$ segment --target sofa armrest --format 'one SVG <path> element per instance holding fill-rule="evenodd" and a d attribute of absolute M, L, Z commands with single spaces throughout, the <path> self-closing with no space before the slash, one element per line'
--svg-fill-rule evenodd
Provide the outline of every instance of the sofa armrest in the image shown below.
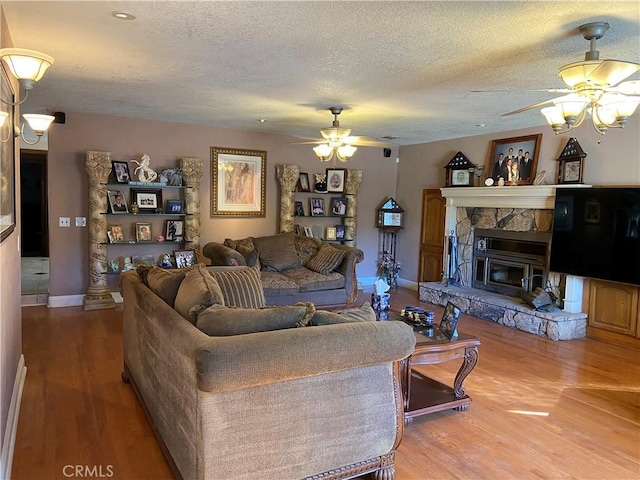
<path fill-rule="evenodd" d="M 345 277 L 345 288 L 347 296 L 347 305 L 349 306 L 353 305 L 357 297 L 358 291 L 358 284 L 356 272 L 356 264 L 360 262 L 364 259 L 364 255 L 363 251 L 357 248 L 338 244 L 331 244 L 336 248 L 342 249 L 346 252 L 342 262 L 336 270 Z"/>
<path fill-rule="evenodd" d="M 200 390 L 220 393 L 300 378 L 401 360 L 409 356 L 415 348 L 415 338 L 412 328 L 402 322 L 354 322 L 314 327 L 306 327 L 226 337 L 212 337 L 210 342 L 196 350 L 197 381 Z"/>
<path fill-rule="evenodd" d="M 208 258 L 210 262 L 209 265 L 238 266 L 242 266 L 246 265 L 246 261 L 243 255 L 231 248 L 219 243 L 213 242 L 209 242 L 202 248 L 203 255 Z"/>

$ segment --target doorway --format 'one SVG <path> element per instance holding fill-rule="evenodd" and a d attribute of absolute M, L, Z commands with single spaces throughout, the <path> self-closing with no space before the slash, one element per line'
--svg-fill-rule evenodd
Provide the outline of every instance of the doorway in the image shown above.
<path fill-rule="evenodd" d="M 20 237 L 21 245 L 22 275 L 22 285 L 23 305 L 25 296 L 36 296 L 29 303 L 46 303 L 46 297 L 49 287 L 49 250 L 47 172 L 47 152 L 35 150 L 21 150 L 20 159 L 21 213 L 21 232 Z"/>

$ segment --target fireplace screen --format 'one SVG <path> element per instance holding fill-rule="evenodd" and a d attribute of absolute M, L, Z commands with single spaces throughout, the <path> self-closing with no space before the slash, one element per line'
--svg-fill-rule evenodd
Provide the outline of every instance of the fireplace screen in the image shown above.
<path fill-rule="evenodd" d="M 514 296 L 518 296 L 523 288 L 530 293 L 538 287 L 544 288 L 544 278 L 547 273 L 547 263 L 550 234 L 535 232 L 514 232 L 499 230 L 475 229 L 474 236 L 473 287 L 481 289 Z"/>

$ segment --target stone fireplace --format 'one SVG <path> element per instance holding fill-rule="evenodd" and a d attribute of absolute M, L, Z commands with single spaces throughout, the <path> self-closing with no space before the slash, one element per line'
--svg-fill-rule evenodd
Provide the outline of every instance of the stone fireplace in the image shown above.
<path fill-rule="evenodd" d="M 567 276 L 547 271 L 555 195 L 556 185 L 538 186 L 442 188 L 442 193 L 446 200 L 445 225 L 445 282 L 419 284 L 420 300 L 444 305 L 449 299 L 469 313 L 556 340 L 584 337 L 586 333 L 586 314 L 582 313 L 582 278 Z M 525 288 L 530 291 L 547 279 L 563 300 L 563 312 L 539 312 L 530 308 L 518 298 L 522 278 L 525 279 Z M 449 237 L 455 238 L 455 261 L 449 262 Z"/>

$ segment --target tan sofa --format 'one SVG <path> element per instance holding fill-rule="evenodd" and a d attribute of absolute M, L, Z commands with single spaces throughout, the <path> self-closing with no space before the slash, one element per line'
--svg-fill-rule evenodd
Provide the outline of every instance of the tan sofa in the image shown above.
<path fill-rule="evenodd" d="M 356 301 L 358 284 L 355 265 L 364 259 L 364 253 L 356 248 L 338 244 L 323 242 L 314 238 L 295 235 L 291 232 L 263 237 L 250 237 L 239 240 L 226 239 L 224 243 L 210 242 L 203 247 L 203 255 L 210 260 L 210 265 L 243 266 L 257 266 L 260 270 L 260 274 L 266 300 L 268 305 L 289 305 L 299 301 L 307 301 L 319 306 L 342 305 L 351 305 Z M 329 262 L 343 254 L 336 263 Z"/>
<path fill-rule="evenodd" d="M 198 267 L 190 272 L 168 272 L 156 267 L 143 276 L 134 271 L 121 274 L 121 289 L 124 300 L 123 327 L 124 381 L 130 381 L 147 412 L 177 478 L 192 479 L 346 479 L 372 472 L 375 479 L 394 479 L 394 453 L 403 433 L 403 404 L 399 378 L 399 362 L 412 353 L 416 341 L 411 328 L 401 322 L 362 321 L 367 306 L 346 310 L 341 314 L 317 310 L 310 304 L 283 307 L 242 309 L 238 304 L 243 298 L 258 305 L 265 300 L 254 286 L 237 288 L 237 278 L 244 276 L 252 283 L 259 283 L 258 272 L 253 268 L 225 269 Z M 218 279 L 213 287 L 209 271 Z"/>

